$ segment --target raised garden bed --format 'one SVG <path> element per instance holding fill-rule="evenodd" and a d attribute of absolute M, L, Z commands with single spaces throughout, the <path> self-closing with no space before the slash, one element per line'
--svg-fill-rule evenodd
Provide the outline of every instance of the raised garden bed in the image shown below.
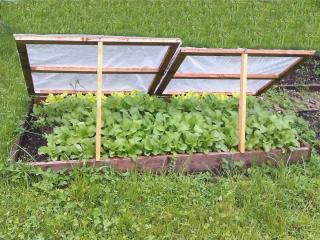
<path fill-rule="evenodd" d="M 30 165 L 57 170 L 68 169 L 84 165 L 110 165 L 116 169 L 122 171 L 135 169 L 139 170 L 164 171 L 171 169 L 179 171 L 216 171 L 224 161 L 236 162 L 243 160 L 245 166 L 270 162 L 274 164 L 281 161 L 286 164 L 307 160 L 310 156 L 311 147 L 300 141 L 297 132 L 291 127 L 292 121 L 289 116 L 276 115 L 262 109 L 254 96 L 266 91 L 271 85 L 288 74 L 302 62 L 305 57 L 314 55 L 316 51 L 289 50 L 182 48 L 180 38 L 158 38 L 124 37 L 85 35 L 29 35 L 19 34 L 15 37 L 28 92 L 36 105 L 46 98 L 44 105 L 37 105 L 30 114 L 25 124 L 25 133 L 18 138 L 11 155 L 13 160 L 23 160 Z M 69 96 L 74 93 L 95 93 L 86 95 Z M 132 92 L 128 96 L 122 92 Z"/>
<path fill-rule="evenodd" d="M 300 143 L 300 147 L 297 147 L 292 150 L 278 149 L 272 149 L 267 152 L 263 150 L 253 150 L 242 153 L 233 150 L 232 152 L 218 152 L 179 154 L 161 154 L 157 156 L 142 156 L 138 157 L 134 160 L 128 157 L 112 157 L 106 160 L 95 160 L 91 159 L 83 160 L 64 160 L 52 161 L 48 155 L 44 154 L 38 154 L 39 147 L 46 146 L 47 141 L 43 134 L 51 134 L 54 132 L 53 127 L 46 127 L 38 128 L 33 126 L 37 120 L 31 108 L 24 126 L 26 130 L 17 140 L 15 146 L 12 151 L 11 156 L 14 161 L 28 161 L 25 163 L 43 169 L 64 170 L 62 169 L 71 170 L 83 166 L 94 166 L 99 167 L 108 165 L 119 171 L 136 170 L 143 170 L 157 172 L 164 172 L 170 170 L 189 172 L 193 172 L 212 171 L 217 172 L 225 161 L 233 163 L 242 161 L 245 167 L 249 167 L 254 164 L 259 165 L 269 163 L 274 165 L 281 164 L 287 165 L 293 163 L 302 162 L 310 158 L 311 150 L 310 146 L 302 142 Z M 204 101 L 197 99 L 200 97 L 192 96 L 182 100 L 181 105 L 187 107 L 191 115 L 192 111 L 187 106 L 191 104 L 194 97 L 198 101 Z M 251 113 L 254 106 L 252 102 L 253 98 L 250 99 L 248 112 Z M 235 103 L 231 97 L 221 96 L 217 98 L 227 98 L 230 100 L 220 100 L 224 102 L 229 101 Z M 147 99 L 150 98 L 143 94 L 140 96 Z M 53 110 L 59 112 L 59 106 Z M 180 101 L 179 97 L 174 101 Z M 165 104 L 171 104 L 167 100 Z M 45 105 L 39 109 L 45 109 Z M 220 101 L 219 105 L 224 104 Z M 283 120 L 280 117 L 279 121 Z M 261 122 L 262 126 L 265 123 Z M 163 100 L 159 100 L 161 103 Z"/>

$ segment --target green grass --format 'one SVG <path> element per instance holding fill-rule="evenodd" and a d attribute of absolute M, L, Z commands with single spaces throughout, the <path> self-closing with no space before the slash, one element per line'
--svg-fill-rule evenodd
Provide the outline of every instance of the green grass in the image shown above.
<path fill-rule="evenodd" d="M 209 174 L 190 176 L 172 174 L 156 176 L 157 175 L 131 173 L 119 175 L 106 170 L 99 174 L 84 170 L 65 177 L 55 174 L 47 174 L 42 181 L 32 181 L 33 186 L 26 187 L 28 176 L 20 172 L 21 179 L 12 178 L 18 175 L 7 170 L 0 187 L 1 198 L 0 203 L 0 236 L 4 239 L 60 239 L 64 237 L 68 239 L 103 239 L 108 236 L 112 239 L 239 239 L 318 239 L 320 232 L 318 227 L 320 223 L 320 179 L 317 173 L 320 169 L 319 160 L 314 158 L 309 164 L 277 169 L 268 167 L 252 169 L 245 174 L 235 174 L 217 178 Z"/>
<path fill-rule="evenodd" d="M 254 168 L 248 173 L 232 174 L 228 177 L 196 176 L 182 176 L 174 174 L 157 176 L 135 173 L 120 175 L 107 171 L 101 175 L 83 170 L 68 177 L 49 173 L 31 174 L 29 169 L 6 166 L 9 151 L 26 108 L 28 100 L 13 38 L 11 33 L 73 33 L 177 37 L 182 37 L 185 46 L 305 49 L 320 49 L 320 4 L 317 0 L 293 1 L 112 1 L 20 1 L 8 4 L 0 3 L 0 164 L 1 168 L 0 189 L 0 239 L 60 239 L 64 237 L 70 239 L 130 239 L 220 239 L 319 239 L 320 209 L 320 197 L 319 156 L 314 155 L 311 162 L 286 168 Z M 268 101 L 275 99 L 273 94 Z"/>

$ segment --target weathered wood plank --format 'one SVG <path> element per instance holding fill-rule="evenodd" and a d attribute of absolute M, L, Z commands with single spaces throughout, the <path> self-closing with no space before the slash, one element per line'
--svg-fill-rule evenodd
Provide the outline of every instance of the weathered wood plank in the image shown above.
<path fill-rule="evenodd" d="M 169 67 L 168 71 L 162 80 L 155 92 L 156 95 L 161 95 L 169 83 L 172 79 L 178 69 L 184 60 L 186 56 L 185 54 L 181 54 L 180 50 L 177 54 L 177 56 L 174 61 L 173 61 Z"/>
<path fill-rule="evenodd" d="M 243 161 L 245 167 L 247 168 L 253 165 L 260 165 L 270 163 L 275 166 L 284 165 L 286 166 L 295 163 L 300 163 L 310 159 L 311 153 L 311 148 L 308 144 L 291 151 L 288 150 L 284 151 L 281 149 L 274 149 L 269 152 L 265 152 L 262 150 L 250 151 L 242 153 L 238 152 L 211 152 L 207 154 L 200 153 L 188 154 L 179 154 L 175 156 L 170 155 L 148 156 L 137 157 L 136 163 L 129 158 L 113 158 L 106 160 L 74 160 L 58 161 L 36 162 L 29 162 L 25 164 L 41 168 L 45 170 L 50 169 L 57 171 L 65 169 L 69 171 L 83 166 L 94 167 L 109 166 L 118 171 L 132 171 L 132 170 L 157 172 L 164 172 L 170 169 L 180 172 L 203 172 L 205 171 L 220 172 L 224 159 L 229 159 L 234 162 Z"/>
<path fill-rule="evenodd" d="M 26 45 L 23 43 L 21 43 L 17 42 L 16 44 L 20 59 L 20 61 L 24 77 L 26 84 L 27 90 L 29 95 L 34 95 L 34 88 L 32 76 L 30 68 L 30 64 L 27 51 Z"/>
<path fill-rule="evenodd" d="M 252 56 L 268 56 L 289 57 L 296 57 L 311 56 L 315 55 L 316 51 L 310 50 L 290 50 L 268 49 L 241 49 L 243 48 L 235 49 L 211 48 L 192 48 L 186 47 L 181 49 L 181 52 L 187 55 L 192 56 L 194 55 L 199 56 L 222 56 L 226 55 L 233 56 L 239 56 L 243 53 L 246 53 Z"/>
<path fill-rule="evenodd" d="M 178 79 L 235 79 L 239 80 L 241 75 L 239 74 L 219 74 L 201 73 L 176 73 L 173 78 Z M 276 79 L 280 76 L 277 74 L 248 74 L 247 77 L 249 79 Z"/>
<path fill-rule="evenodd" d="M 177 38 L 164 38 L 142 37 L 136 37 L 114 36 L 92 35 L 47 35 L 25 34 L 14 34 L 16 42 L 20 42 L 26 44 L 78 44 L 95 45 L 99 42 L 102 42 L 107 45 L 144 45 L 159 46 L 174 45 L 178 43 L 181 44 L 181 39 Z"/>
<path fill-rule="evenodd" d="M 31 69 L 32 72 L 49 73 L 85 73 L 83 74 L 90 73 L 97 73 L 97 68 L 95 67 L 73 67 L 51 66 L 32 66 Z M 132 67 L 134 68 L 128 67 L 108 67 L 106 68 L 102 68 L 102 72 L 104 73 L 117 74 L 154 74 L 159 72 L 159 68 L 146 67 L 140 68 Z"/>
<path fill-rule="evenodd" d="M 169 47 L 160 65 L 158 73 L 155 76 L 150 85 L 148 89 L 148 94 L 153 94 L 161 79 L 163 77 L 166 70 L 175 53 L 176 53 L 177 49 L 180 45 L 180 43 Z"/>

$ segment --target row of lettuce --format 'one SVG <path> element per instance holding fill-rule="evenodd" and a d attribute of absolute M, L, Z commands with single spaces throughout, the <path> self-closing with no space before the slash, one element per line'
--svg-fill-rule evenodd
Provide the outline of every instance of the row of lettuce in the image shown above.
<path fill-rule="evenodd" d="M 222 152 L 236 151 L 238 144 L 238 96 L 227 96 L 223 94 L 201 94 L 189 93 L 185 95 L 173 96 L 170 101 L 138 92 L 133 92 L 129 94 L 117 93 L 103 98 L 102 121 L 102 158 L 130 156 L 133 160 L 142 155 L 146 156 L 164 154 Z M 95 157 L 96 107 L 96 97 L 92 94 L 80 94 L 72 95 L 63 94 L 59 95 L 50 95 L 42 105 L 34 105 L 33 114 L 36 120 L 34 123 L 37 128 L 53 128 L 52 132 L 45 135 L 48 145 L 39 148 L 39 154 L 47 154 L 51 160 L 74 159 L 89 159 Z M 298 135 L 296 130 L 292 127 L 294 123 L 294 116 L 285 116 L 264 110 L 260 102 L 254 97 L 247 98 L 246 150 L 262 149 L 269 151 L 275 148 L 292 148 L 299 147 Z"/>

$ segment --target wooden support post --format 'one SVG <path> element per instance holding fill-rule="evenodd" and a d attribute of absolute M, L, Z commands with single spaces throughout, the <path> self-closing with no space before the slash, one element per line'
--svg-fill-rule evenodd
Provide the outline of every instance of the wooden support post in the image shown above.
<path fill-rule="evenodd" d="M 248 55 L 246 52 L 241 54 L 241 58 L 240 77 L 240 86 L 239 107 L 239 144 L 238 148 L 241 153 L 245 153 L 245 138 L 246 118 L 246 104 L 247 84 L 247 75 L 248 59 Z"/>
<path fill-rule="evenodd" d="M 100 160 L 101 156 L 101 129 L 102 113 L 101 115 L 102 107 L 102 88 L 103 68 L 103 42 L 99 41 L 101 42 L 98 42 L 98 59 L 97 78 L 97 90 L 96 95 L 97 99 L 96 120 L 96 156 L 95 160 Z"/>

